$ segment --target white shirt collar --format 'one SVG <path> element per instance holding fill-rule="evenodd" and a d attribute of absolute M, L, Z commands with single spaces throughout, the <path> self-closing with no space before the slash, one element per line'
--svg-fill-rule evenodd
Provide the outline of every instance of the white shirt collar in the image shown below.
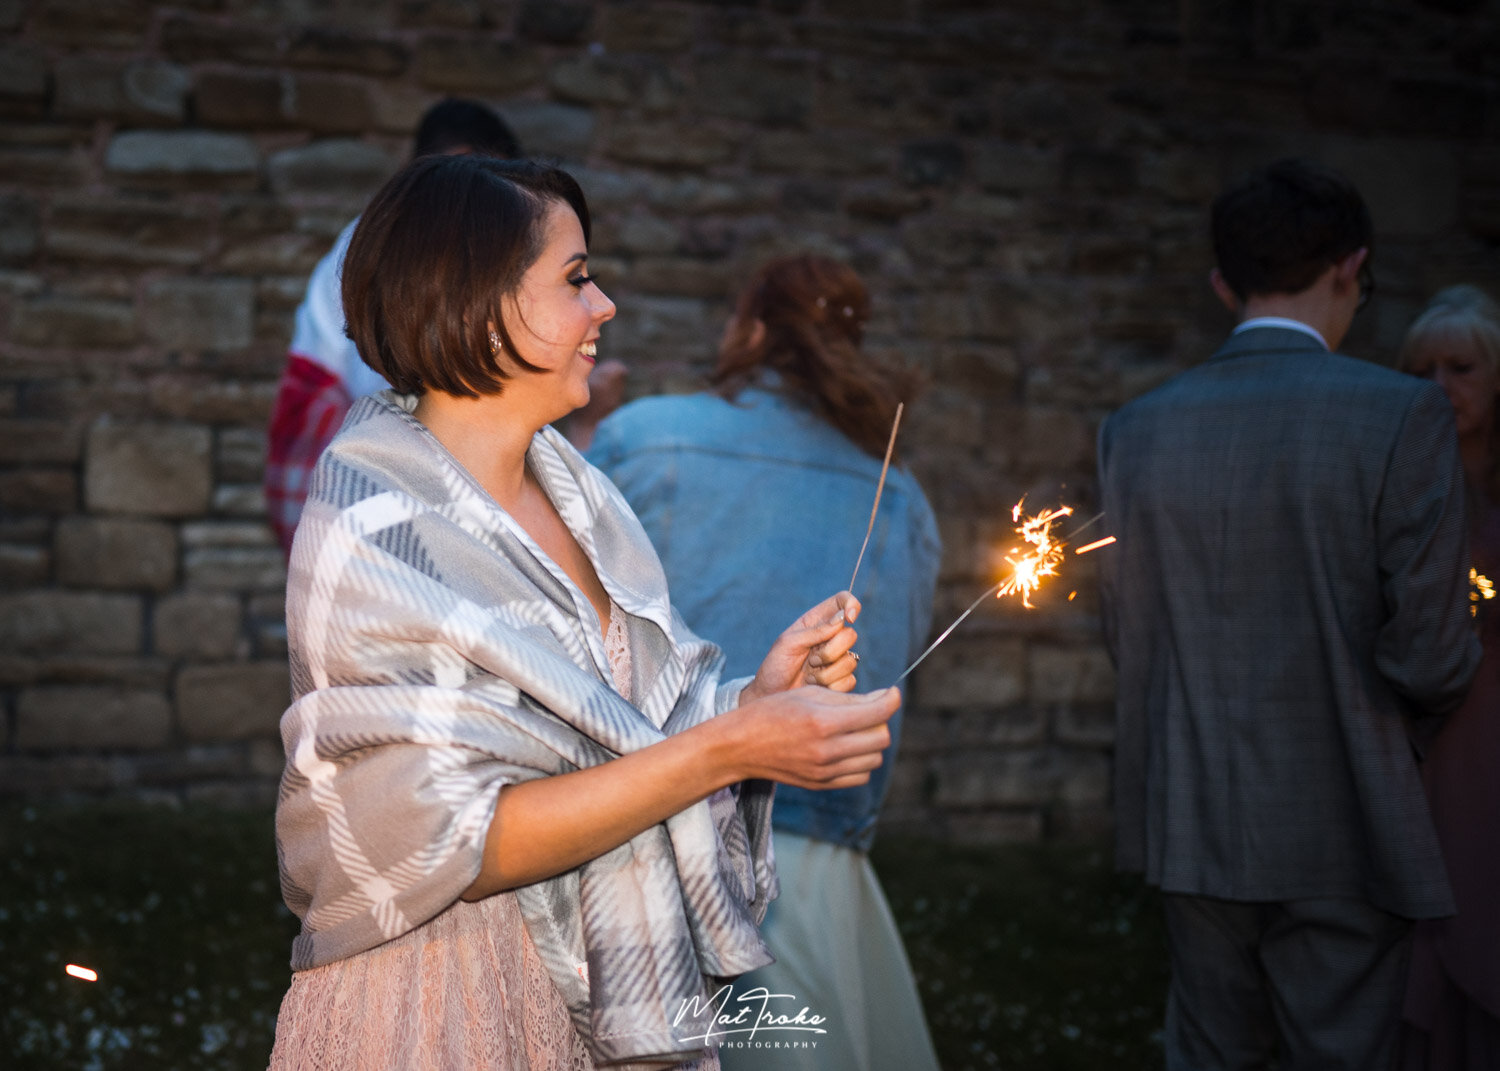
<path fill-rule="evenodd" d="M 1278 328 L 1299 331 L 1313 337 L 1326 351 L 1330 348 L 1321 333 L 1311 326 L 1296 320 L 1284 317 L 1264 316 L 1244 320 L 1231 333 L 1236 334 L 1252 329 L 1266 327 Z"/>

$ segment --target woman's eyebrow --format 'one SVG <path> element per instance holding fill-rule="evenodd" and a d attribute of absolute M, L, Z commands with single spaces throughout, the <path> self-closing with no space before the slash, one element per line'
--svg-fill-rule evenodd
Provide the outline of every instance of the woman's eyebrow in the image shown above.
<path fill-rule="evenodd" d="M 588 258 L 588 252 L 581 252 L 573 254 L 562 265 L 566 267 L 576 262 L 586 262 Z"/>

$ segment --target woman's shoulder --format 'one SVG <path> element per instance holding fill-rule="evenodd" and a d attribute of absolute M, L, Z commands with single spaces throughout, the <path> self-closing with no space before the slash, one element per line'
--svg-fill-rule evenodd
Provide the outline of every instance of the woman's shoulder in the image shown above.
<path fill-rule="evenodd" d="M 387 390 L 355 400 L 341 427 L 316 464 L 309 488 L 308 506 L 341 511 L 385 491 L 397 491 L 421 501 L 442 500 L 452 496 L 443 489 L 453 483 L 444 471 L 444 452 L 410 412 L 414 400 Z"/>
<path fill-rule="evenodd" d="M 354 399 L 338 431 L 330 443 L 328 449 L 346 449 L 349 443 L 363 438 L 410 434 L 418 430 L 421 426 L 411 414 L 416 402 L 415 396 L 403 396 L 390 389 L 386 389 Z"/>

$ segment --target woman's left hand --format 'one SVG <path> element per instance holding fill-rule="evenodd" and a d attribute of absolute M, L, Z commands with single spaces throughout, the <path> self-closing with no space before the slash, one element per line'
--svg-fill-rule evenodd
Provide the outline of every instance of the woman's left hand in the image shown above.
<path fill-rule="evenodd" d="M 852 690 L 856 683 L 854 672 L 860 658 L 852 649 L 858 637 L 851 625 L 860 614 L 861 604 L 849 591 L 843 591 L 810 609 L 778 637 L 742 697 L 743 702 L 810 684 L 820 685 L 842 693 Z"/>

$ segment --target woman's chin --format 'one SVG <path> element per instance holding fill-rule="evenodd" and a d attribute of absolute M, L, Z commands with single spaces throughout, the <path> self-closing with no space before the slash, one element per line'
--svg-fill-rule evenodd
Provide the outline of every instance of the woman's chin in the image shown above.
<path fill-rule="evenodd" d="M 590 393 L 586 389 L 581 392 L 572 392 L 564 399 L 560 399 L 559 412 L 553 417 L 553 422 L 564 419 L 577 413 L 586 407 L 590 399 Z"/>

